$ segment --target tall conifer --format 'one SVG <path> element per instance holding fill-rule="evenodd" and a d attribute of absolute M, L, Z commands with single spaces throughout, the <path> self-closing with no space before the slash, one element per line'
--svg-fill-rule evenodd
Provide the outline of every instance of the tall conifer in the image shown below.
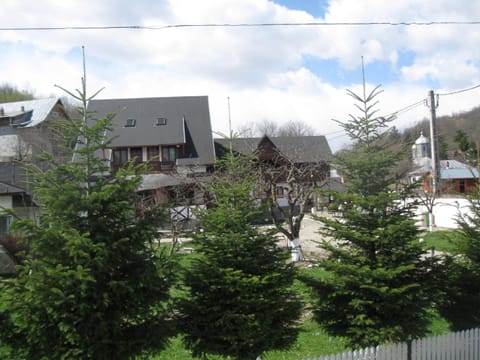
<path fill-rule="evenodd" d="M 296 326 L 301 310 L 301 306 L 290 288 L 295 274 L 294 268 L 287 264 L 288 252 L 277 247 L 275 235 L 271 230 L 262 231 L 255 224 L 255 217 L 263 215 L 263 211 L 255 206 L 252 195 L 255 181 L 255 173 L 252 169 L 252 160 L 229 154 L 226 159 L 217 163 L 217 172 L 209 188 L 212 200 L 210 207 L 201 216 L 203 223 L 203 232 L 195 236 L 195 250 L 196 256 L 187 272 L 185 279 L 187 294 L 180 305 L 181 327 L 185 335 L 186 346 L 197 356 L 208 354 L 216 354 L 239 359 L 254 359 L 267 350 L 288 348 L 295 341 L 298 330 Z"/>
<path fill-rule="evenodd" d="M 453 330 L 464 330 L 480 326 L 480 215 L 480 188 L 477 186 L 472 193 L 468 195 L 470 213 L 458 217 L 457 222 L 459 227 L 458 231 L 454 232 L 451 238 L 453 243 L 456 247 L 454 256 L 448 256 L 445 262 L 446 266 L 446 275 L 445 292 L 443 300 L 439 305 L 440 312 L 445 318 L 451 322 Z"/>
<path fill-rule="evenodd" d="M 126 359 L 158 351 L 165 345 L 169 331 L 168 313 L 165 307 L 172 278 L 170 261 L 153 242 L 162 216 L 162 210 L 158 208 L 145 208 L 137 191 L 141 181 L 142 168 L 132 165 L 113 174 L 99 155 L 108 151 L 109 141 L 104 135 L 112 128 L 113 114 L 101 120 L 88 113 L 86 107 L 88 100 L 84 90 L 78 92 L 78 98 L 81 102 L 80 119 L 64 122 L 59 128 L 66 145 L 64 151 L 69 152 L 74 162 L 58 163 L 51 154 L 43 154 L 43 163 L 47 164 L 46 170 L 32 169 L 30 187 L 42 209 L 42 215 L 38 222 L 28 220 L 14 222 L 15 227 L 30 245 L 31 253 L 20 267 L 16 278 L 3 282 L 0 286 L 0 344 L 9 345 L 15 355 L 27 359 Z"/>
<path fill-rule="evenodd" d="M 367 95 L 364 84 L 363 96 L 348 92 L 355 101 L 355 105 L 360 112 L 360 116 L 350 115 L 350 121 L 339 122 L 354 142 L 353 149 L 339 154 L 335 159 L 346 182 L 346 193 L 336 194 L 336 205 L 343 214 L 342 219 L 321 218 L 324 224 L 321 230 L 326 240 L 322 245 L 329 257 L 319 263 L 329 275 L 322 281 L 310 281 L 318 292 L 318 302 L 315 307 L 315 318 L 331 334 L 345 337 L 352 347 L 371 346 L 387 342 L 405 341 L 425 335 L 428 323 L 428 312 L 433 294 L 429 280 L 432 259 L 426 259 L 418 241 L 419 231 L 415 224 L 413 209 L 414 203 L 404 201 L 410 192 L 408 188 L 392 191 L 397 179 L 393 169 L 402 154 L 391 152 L 384 141 L 384 131 L 394 118 L 377 116 L 376 99 L 381 92 L 377 86 Z"/>

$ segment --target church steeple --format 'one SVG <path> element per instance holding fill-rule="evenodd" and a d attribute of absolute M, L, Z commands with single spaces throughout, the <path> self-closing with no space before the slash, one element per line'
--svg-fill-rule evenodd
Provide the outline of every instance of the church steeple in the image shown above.
<path fill-rule="evenodd" d="M 429 163 L 431 159 L 430 148 L 431 150 L 429 139 L 423 135 L 423 131 L 422 130 L 419 137 L 412 146 L 412 153 L 413 163 L 420 166 L 425 165 Z"/>

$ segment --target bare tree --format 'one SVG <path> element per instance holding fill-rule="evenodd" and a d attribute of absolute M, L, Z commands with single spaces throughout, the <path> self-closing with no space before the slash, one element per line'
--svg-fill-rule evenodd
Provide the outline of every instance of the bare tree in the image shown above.
<path fill-rule="evenodd" d="M 270 137 L 274 137 L 278 136 L 279 132 L 279 126 L 275 121 L 264 119 L 256 123 L 252 122 L 248 122 L 240 126 L 237 132 L 240 137 L 260 137 L 266 135 Z"/>
<path fill-rule="evenodd" d="M 272 161 L 264 162 L 259 165 L 260 173 L 259 180 L 262 184 L 261 188 L 266 197 L 267 204 L 273 224 L 288 240 L 288 244 L 291 249 L 292 261 L 300 261 L 304 259 L 300 243 L 300 234 L 301 224 L 308 206 L 313 204 L 314 192 L 324 184 L 328 173 L 328 166 L 325 162 L 307 163 L 298 163 L 294 159 L 288 158 L 278 152 Z"/>
<path fill-rule="evenodd" d="M 274 137 L 278 136 L 279 130 L 279 125 L 275 122 L 271 120 L 265 119 L 263 119 L 260 123 L 256 124 L 256 131 L 259 136 L 263 136 L 265 135 L 270 137 Z"/>
<path fill-rule="evenodd" d="M 256 126 L 254 122 L 245 122 L 234 132 L 237 134 L 241 137 L 251 138 L 259 136 L 258 135 L 256 131 Z M 223 137 L 223 138 L 227 138 L 228 137 L 221 133 L 216 134 L 219 135 Z"/>
<path fill-rule="evenodd" d="M 433 226 L 435 226 L 435 221 L 433 212 L 435 204 L 436 198 L 436 193 L 434 192 L 429 192 L 425 190 L 422 187 L 417 193 L 417 199 L 419 203 L 423 205 L 426 209 L 428 213 L 428 228 L 429 232 L 433 232 Z"/>
<path fill-rule="evenodd" d="M 264 119 L 256 123 L 251 122 L 245 123 L 238 129 L 238 134 L 242 137 L 260 137 L 264 136 L 273 137 L 277 137 L 311 136 L 316 135 L 316 131 L 312 127 L 302 120 L 291 120 L 281 125 L 271 120 Z"/>
<path fill-rule="evenodd" d="M 316 134 L 314 129 L 309 125 L 305 122 L 301 120 L 290 120 L 284 124 L 280 127 L 277 136 L 285 136 L 289 137 L 298 136 L 312 136 Z"/>

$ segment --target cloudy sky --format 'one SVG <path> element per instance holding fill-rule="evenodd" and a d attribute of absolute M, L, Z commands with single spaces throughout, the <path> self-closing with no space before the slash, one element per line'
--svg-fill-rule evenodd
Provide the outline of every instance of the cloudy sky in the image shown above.
<path fill-rule="evenodd" d="M 451 94 L 480 84 L 480 22 L 480 1 L 464 0 L 212 0 L 0 0 L 0 81 L 33 91 L 37 97 L 63 95 L 54 83 L 69 89 L 79 88 L 82 74 L 82 46 L 85 46 L 88 89 L 91 93 L 105 86 L 98 98 L 208 95 L 213 130 L 228 133 L 228 97 L 230 101 L 230 117 L 234 130 L 266 119 L 281 124 L 291 120 L 303 120 L 328 139 L 334 151 L 348 141 L 332 119 L 346 120 L 355 110 L 346 89 L 361 93 L 363 56 L 368 89 L 381 84 L 383 91 L 379 105 L 381 113 L 388 114 L 419 104 L 411 109 L 399 113 L 395 125 L 401 129 L 429 116 L 429 110 L 422 102 L 430 89 L 441 95 L 437 110 L 438 115 L 458 113 L 480 105 L 480 88 Z M 138 25 L 138 29 L 95 29 L 21 30 L 17 28 L 112 27 Z M 314 25 L 177 27 L 173 25 L 237 24 L 282 24 L 315 24 Z"/>

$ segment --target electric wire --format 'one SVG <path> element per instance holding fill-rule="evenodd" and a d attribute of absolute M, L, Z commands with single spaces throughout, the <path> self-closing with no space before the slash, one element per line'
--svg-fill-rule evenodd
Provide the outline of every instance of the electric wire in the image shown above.
<path fill-rule="evenodd" d="M 414 109 L 420 106 L 420 105 L 424 105 L 427 99 L 425 98 L 424 98 L 420 100 L 402 108 L 391 113 L 387 116 L 385 117 L 396 116 L 400 114 L 400 113 L 404 113 Z M 343 130 L 339 130 L 337 131 L 336 131 L 324 134 L 324 136 L 329 138 L 329 140 L 333 140 L 344 137 L 348 136 L 348 134 Z"/>
<path fill-rule="evenodd" d="M 447 96 L 461 93 L 473 90 L 479 88 L 480 88 L 480 84 L 467 88 L 463 89 L 454 91 L 447 93 L 441 93 L 435 95 L 439 96 Z"/>
<path fill-rule="evenodd" d="M 411 22 L 407 21 L 394 22 L 388 21 L 370 21 L 368 22 L 298 22 L 293 23 L 289 22 L 269 23 L 211 23 L 189 24 L 176 24 L 151 26 L 143 25 L 124 25 L 102 26 L 68 26 L 26 27 L 0 27 L 0 31 L 50 31 L 73 30 L 162 30 L 176 28 L 202 28 L 225 27 L 291 27 L 298 26 L 302 27 L 307 26 L 327 27 L 346 26 L 425 26 L 448 25 L 480 25 L 480 21 L 415 21 Z M 412 110 L 425 103 L 427 99 L 425 98 L 418 101 L 391 113 L 389 116 L 396 116 L 402 113 Z M 480 88 L 480 84 L 471 87 L 446 93 L 435 94 L 438 96 L 446 96 L 458 94 Z M 330 139 L 334 139 L 346 136 L 343 130 L 339 130 L 325 135 L 326 136 L 336 135 Z"/>
<path fill-rule="evenodd" d="M 426 98 L 424 98 L 414 103 L 404 107 L 396 111 L 392 112 L 389 116 L 396 116 L 400 114 L 401 113 L 407 112 L 414 109 L 419 106 L 425 104 Z"/>
<path fill-rule="evenodd" d="M 397 22 L 391 21 L 346 22 L 324 22 L 316 21 L 314 22 L 289 22 L 267 23 L 217 23 L 181 24 L 159 25 L 122 25 L 78 26 L 58 26 L 8 27 L 0 27 L 0 31 L 48 31 L 71 30 L 162 30 L 174 28 L 193 28 L 226 27 L 293 27 L 297 26 L 306 27 L 310 26 L 321 27 L 356 26 L 428 26 L 451 25 L 480 25 L 480 21 L 401 21 Z"/>

